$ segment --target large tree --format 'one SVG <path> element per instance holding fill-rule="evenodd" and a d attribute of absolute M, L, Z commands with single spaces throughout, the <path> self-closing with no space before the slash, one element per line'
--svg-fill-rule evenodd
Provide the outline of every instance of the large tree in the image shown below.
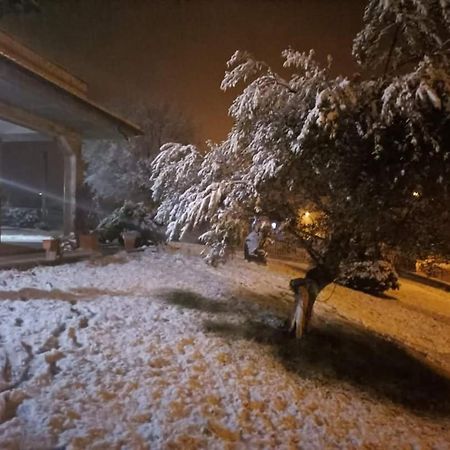
<path fill-rule="evenodd" d="M 450 87 L 448 41 L 450 28 L 448 2 L 443 0 L 371 0 L 366 9 L 364 30 L 355 38 L 354 55 L 366 69 L 383 67 L 374 78 L 332 76 L 329 69 L 331 58 L 325 67 L 317 62 L 313 52 L 303 53 L 289 49 L 283 52 L 284 66 L 289 74 L 281 76 L 246 52 L 235 52 L 221 87 L 228 90 L 243 81 L 248 84 L 229 109 L 234 124 L 226 140 L 203 156 L 192 146 L 166 144 L 153 167 L 154 198 L 161 202 L 157 217 L 168 223 L 172 238 L 203 222 L 209 223 L 211 229 L 201 237 L 210 248 L 208 259 L 213 262 L 226 256 L 227 248 L 240 243 L 251 216 L 261 214 L 283 222 L 283 228 L 307 250 L 315 266 L 292 285 L 298 296 L 292 326 L 300 337 L 306 329 L 315 299 L 324 287 L 342 276 L 343 270 L 360 272 L 367 268 L 383 277 L 383 262 L 392 251 L 415 258 L 431 254 L 450 255 L 450 239 L 448 232 L 450 197 Z M 313 211 L 315 219 L 312 223 L 301 219 L 302 211 Z M 394 282 L 380 279 L 381 290 L 392 287 Z"/>

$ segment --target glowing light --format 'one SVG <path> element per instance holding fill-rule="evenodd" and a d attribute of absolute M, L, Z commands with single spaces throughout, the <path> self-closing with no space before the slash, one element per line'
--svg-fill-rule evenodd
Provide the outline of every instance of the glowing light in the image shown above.
<path fill-rule="evenodd" d="M 276 222 L 272 222 L 271 226 L 274 231 L 277 227 L 277 223 Z"/>
<path fill-rule="evenodd" d="M 414 191 L 412 195 L 417 198 L 420 197 L 420 193 L 416 191 Z"/>
<path fill-rule="evenodd" d="M 308 216 L 309 218 L 311 214 L 310 213 L 310 212 L 306 211 L 304 214 L 304 217 L 308 218 Z"/>
<path fill-rule="evenodd" d="M 39 192 L 38 195 L 41 196 L 44 194 L 41 192 Z"/>

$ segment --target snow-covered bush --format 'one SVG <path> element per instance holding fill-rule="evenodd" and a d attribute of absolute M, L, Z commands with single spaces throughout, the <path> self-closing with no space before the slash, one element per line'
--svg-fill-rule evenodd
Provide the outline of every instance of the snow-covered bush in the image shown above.
<path fill-rule="evenodd" d="M 69 235 L 62 238 L 61 241 L 60 248 L 63 254 L 71 252 L 77 249 L 78 245 L 77 235 L 76 237 L 75 233 L 70 233 Z"/>
<path fill-rule="evenodd" d="M 441 257 L 431 256 L 425 259 L 417 261 L 416 266 L 416 270 L 425 274 L 429 277 L 438 277 L 442 273 L 444 265 L 449 263 L 449 260 Z"/>
<path fill-rule="evenodd" d="M 130 201 L 126 201 L 121 207 L 116 209 L 108 216 L 101 221 L 96 230 L 99 236 L 100 242 L 112 242 L 116 240 L 123 241 L 122 237 L 122 233 L 126 231 L 135 231 L 139 233 L 138 241 L 138 245 L 155 244 L 159 244 L 165 241 L 164 231 L 153 220 L 152 211 L 142 203 L 134 203 Z"/>
<path fill-rule="evenodd" d="M 345 286 L 373 294 L 378 295 L 390 289 L 399 289 L 398 276 L 393 266 L 389 262 L 381 260 L 375 261 L 345 261 L 341 263 L 339 276 L 336 281 Z"/>
<path fill-rule="evenodd" d="M 40 221 L 40 217 L 39 210 L 34 208 L 12 207 L 5 207 L 1 209 L 1 221 L 2 225 L 7 226 L 22 228 L 34 228 L 38 225 Z"/>

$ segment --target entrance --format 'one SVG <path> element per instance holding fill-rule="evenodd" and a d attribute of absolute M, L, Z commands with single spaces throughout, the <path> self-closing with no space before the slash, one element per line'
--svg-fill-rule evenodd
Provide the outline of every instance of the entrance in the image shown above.
<path fill-rule="evenodd" d="M 20 126 L 4 120 L 0 120 L 0 230 L 1 254 L 10 254 L 26 252 L 36 249 L 42 249 L 42 240 L 52 236 L 61 235 L 63 230 L 64 188 L 64 164 L 63 155 L 56 142 L 53 138 L 25 127 Z"/>

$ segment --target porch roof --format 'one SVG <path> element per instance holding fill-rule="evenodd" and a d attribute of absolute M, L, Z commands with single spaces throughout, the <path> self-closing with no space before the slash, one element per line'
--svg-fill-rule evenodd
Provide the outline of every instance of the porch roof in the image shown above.
<path fill-rule="evenodd" d="M 36 118 L 36 130 L 43 131 L 38 127 L 41 122 L 54 127 L 54 134 L 60 134 L 61 130 L 79 135 L 84 139 L 114 139 L 123 137 L 127 138 L 142 134 L 141 130 L 135 125 L 128 121 L 121 118 L 88 98 L 86 84 L 62 68 L 46 60 L 18 42 L 7 34 L 0 32 L 0 118 L 28 127 L 34 128 L 28 119 Z"/>

